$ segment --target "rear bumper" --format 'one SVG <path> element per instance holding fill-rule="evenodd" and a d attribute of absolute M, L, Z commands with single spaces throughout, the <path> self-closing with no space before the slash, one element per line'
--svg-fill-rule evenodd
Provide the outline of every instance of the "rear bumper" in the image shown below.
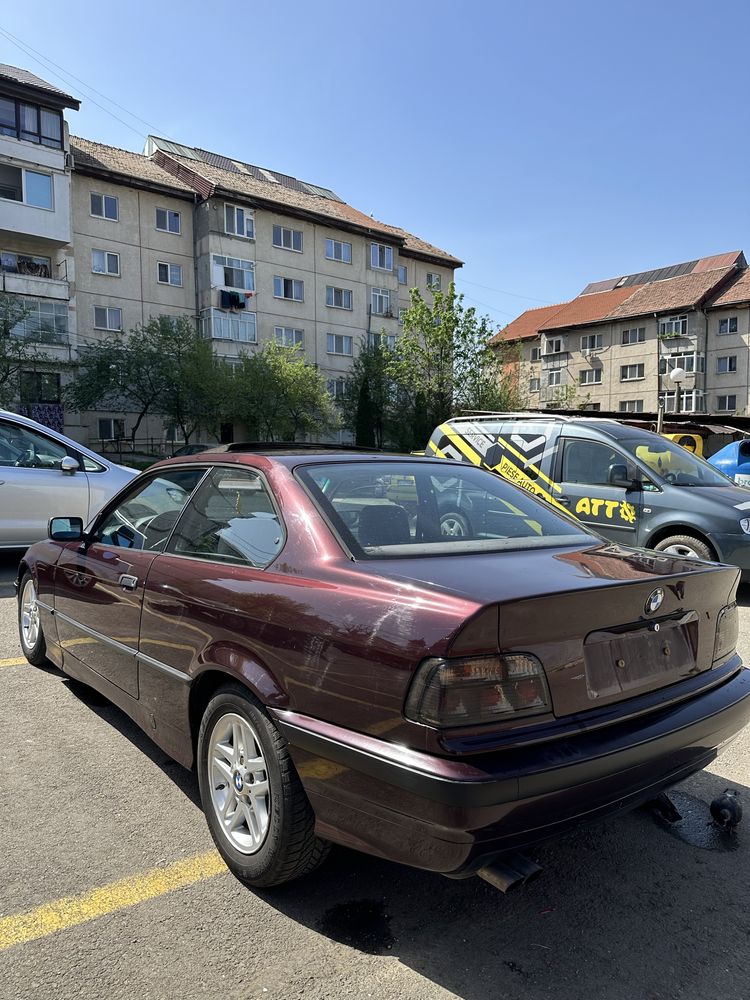
<path fill-rule="evenodd" d="M 292 755 L 314 809 L 320 836 L 396 861 L 452 875 L 468 874 L 497 854 L 555 836 L 584 821 L 632 808 L 710 763 L 750 720 L 750 670 L 741 669 L 723 684 L 683 702 L 598 730 L 530 747 L 515 747 L 478 758 L 448 759 L 413 751 L 288 711 L 274 711 L 275 719 L 290 745 Z"/>

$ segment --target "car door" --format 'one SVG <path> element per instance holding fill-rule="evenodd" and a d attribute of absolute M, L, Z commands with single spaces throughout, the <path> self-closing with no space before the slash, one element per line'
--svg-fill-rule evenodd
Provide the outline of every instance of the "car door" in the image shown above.
<path fill-rule="evenodd" d="M 89 506 L 89 488 L 87 474 L 80 466 L 76 470 L 62 471 L 63 459 L 73 457 L 64 444 L 15 422 L 13 418 L 0 417 L 0 547 L 25 547 L 45 537 L 48 518 L 54 514 L 78 516 L 87 521 Z"/>
<path fill-rule="evenodd" d="M 642 495 L 639 489 L 629 488 L 621 483 L 628 481 L 635 481 L 639 478 L 635 464 L 612 444 L 595 440 L 563 436 L 560 440 L 557 478 L 562 489 L 556 499 L 581 521 L 607 537 L 625 544 L 636 545 L 638 528 L 642 510 Z"/>
<path fill-rule="evenodd" d="M 193 467 L 187 469 L 162 469 L 140 477 L 104 510 L 81 545 L 64 549 L 55 568 L 55 613 L 59 638 L 65 657 L 72 656 L 134 698 L 138 698 L 138 678 L 136 658 L 144 585 L 152 564 L 163 548 L 188 498 L 205 473 L 205 468 Z"/>

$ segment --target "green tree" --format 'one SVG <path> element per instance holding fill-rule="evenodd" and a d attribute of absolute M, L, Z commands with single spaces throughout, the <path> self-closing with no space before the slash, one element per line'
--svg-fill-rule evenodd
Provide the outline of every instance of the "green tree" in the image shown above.
<path fill-rule="evenodd" d="M 234 374 L 234 390 L 232 396 L 232 414 L 234 419 L 244 423 L 250 436 L 259 440 L 295 440 L 299 437 L 320 435 L 337 428 L 339 424 L 338 416 L 326 386 L 325 379 L 315 366 L 306 364 L 298 348 L 287 348 L 271 342 L 255 355 L 243 357 L 240 365 Z"/>
<path fill-rule="evenodd" d="M 434 427 L 455 412 L 462 410 L 506 410 L 519 408 L 525 402 L 519 388 L 517 347 L 511 345 L 489 346 L 494 331 L 488 317 L 479 317 L 474 308 L 464 306 L 463 297 L 452 282 L 447 291 L 433 291 L 430 305 L 416 288 L 410 291 L 411 304 L 403 316 L 403 333 L 397 340 L 387 369 L 397 388 L 398 410 L 397 426 L 401 428 L 401 448 L 406 438 L 410 438 L 410 447 L 423 447 Z"/>
<path fill-rule="evenodd" d="M 380 337 L 369 343 L 363 342 L 345 384 L 345 392 L 339 403 L 344 426 L 354 432 L 356 444 L 365 447 L 383 448 L 390 442 L 395 392 L 395 384 L 388 371 L 390 351 Z"/>
<path fill-rule="evenodd" d="M 84 347 L 80 353 L 77 375 L 65 390 L 66 402 L 76 410 L 107 409 L 130 411 L 137 415 L 130 435 L 134 442 L 143 419 L 149 414 L 156 414 L 180 429 L 187 442 L 199 428 L 215 436 L 227 407 L 231 377 L 227 366 L 214 357 L 209 343 L 200 337 L 193 322 L 189 318 L 160 316 L 126 334 L 117 334 L 107 342 Z"/>
<path fill-rule="evenodd" d="M 37 344 L 20 335 L 17 329 L 31 313 L 31 309 L 22 297 L 6 292 L 0 292 L 0 407 L 5 408 L 15 403 L 19 398 L 21 371 L 50 364 L 53 360 Z"/>

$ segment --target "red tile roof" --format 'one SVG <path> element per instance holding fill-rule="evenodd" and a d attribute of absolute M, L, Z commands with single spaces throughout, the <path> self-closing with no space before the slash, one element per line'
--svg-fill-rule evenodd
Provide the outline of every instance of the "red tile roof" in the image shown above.
<path fill-rule="evenodd" d="M 182 156 L 175 153 L 162 151 L 158 161 L 165 165 L 168 159 L 209 182 L 216 188 L 241 197 L 245 197 L 309 213 L 333 224 L 348 223 L 367 233 L 384 238 L 392 237 L 407 250 L 433 258 L 448 267 L 462 267 L 462 261 L 448 253 L 399 228 L 381 222 L 361 212 L 341 200 L 313 195 L 301 190 L 264 180 L 242 172 L 235 172 L 207 162 Z"/>
<path fill-rule="evenodd" d="M 538 336 L 540 330 L 549 319 L 567 303 L 559 303 L 552 305 L 530 309 L 522 314 L 491 338 L 490 344 L 505 341 L 513 341 L 530 339 Z"/>
<path fill-rule="evenodd" d="M 625 288 L 617 288 L 610 290 L 581 295 L 565 305 L 545 324 L 544 329 L 557 329 L 568 327 L 586 325 L 603 320 L 609 316 L 615 307 L 637 292 L 639 288 L 649 286 L 633 286 Z"/>
<path fill-rule="evenodd" d="M 750 302 L 750 269 L 745 269 L 737 274 L 724 288 L 717 297 L 713 298 L 708 306 L 711 308 L 721 308 L 741 303 Z"/>
<path fill-rule="evenodd" d="M 694 274 L 718 268 L 729 267 L 735 264 L 745 265 L 744 255 L 742 251 L 735 251 L 700 259 L 693 269 L 692 273 Z"/>
<path fill-rule="evenodd" d="M 607 319 L 622 319 L 656 313 L 694 308 L 699 304 L 733 272 L 733 266 L 698 272 L 644 285 L 634 290 L 628 289 L 632 294 L 608 314 Z"/>
<path fill-rule="evenodd" d="M 193 189 L 185 183 L 159 167 L 152 159 L 141 154 L 105 145 L 83 138 L 70 136 L 70 149 L 74 159 L 74 170 L 85 172 L 95 172 L 100 171 L 121 176 L 124 182 L 131 179 L 174 189 L 176 195 L 193 195 Z"/>

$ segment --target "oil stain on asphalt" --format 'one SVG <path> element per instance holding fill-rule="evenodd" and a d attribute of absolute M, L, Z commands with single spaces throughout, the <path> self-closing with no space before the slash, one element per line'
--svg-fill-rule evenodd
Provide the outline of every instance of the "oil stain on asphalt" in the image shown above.
<path fill-rule="evenodd" d="M 319 922 L 319 930 L 331 939 L 358 949 L 369 954 L 380 954 L 392 948 L 394 939 L 389 926 L 391 917 L 385 913 L 385 900 L 354 900 L 328 908 Z"/>

